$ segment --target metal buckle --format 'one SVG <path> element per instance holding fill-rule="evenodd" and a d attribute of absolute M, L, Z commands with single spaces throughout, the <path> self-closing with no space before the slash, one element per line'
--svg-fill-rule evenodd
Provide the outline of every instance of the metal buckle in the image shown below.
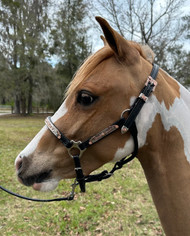
<path fill-rule="evenodd" d="M 66 150 L 68 150 L 68 152 L 69 156 L 73 158 L 73 156 L 78 155 L 79 157 L 80 158 L 85 150 L 86 150 L 86 148 L 82 150 L 81 149 L 79 146 L 82 142 L 81 141 L 77 141 L 71 140 L 72 146 Z"/>
<path fill-rule="evenodd" d="M 121 134 L 125 134 L 129 129 L 124 125 L 121 127 Z"/>
<path fill-rule="evenodd" d="M 121 134 L 125 134 L 128 130 L 128 129 L 124 124 L 121 128 Z M 125 113 L 130 111 L 130 109 L 125 109 L 121 114 L 121 118 L 125 118 L 124 115 Z"/>
<path fill-rule="evenodd" d="M 75 189 L 78 184 L 76 179 L 75 179 L 73 184 L 71 185 L 72 189 L 68 197 L 69 200 L 73 200 L 75 195 Z"/>
<path fill-rule="evenodd" d="M 140 98 L 145 102 L 149 101 L 148 100 L 148 97 L 143 94 L 145 93 L 141 93 L 139 96 L 139 98 Z"/>
<path fill-rule="evenodd" d="M 150 76 L 149 75 L 145 84 L 147 86 L 149 82 L 152 86 L 153 84 L 153 88 L 152 91 L 154 91 L 157 85 L 157 81 Z"/>

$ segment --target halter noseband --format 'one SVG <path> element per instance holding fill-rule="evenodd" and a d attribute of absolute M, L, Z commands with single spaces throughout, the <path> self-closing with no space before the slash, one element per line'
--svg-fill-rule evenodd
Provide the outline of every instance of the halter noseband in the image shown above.
<path fill-rule="evenodd" d="M 35 201 L 46 202 L 66 200 L 74 200 L 74 193 L 75 187 L 79 184 L 81 191 L 85 193 L 85 183 L 87 182 L 100 181 L 108 178 L 113 175 L 114 172 L 122 167 L 122 166 L 135 158 L 138 152 L 138 142 L 137 135 L 138 133 L 135 121 L 136 118 L 143 106 L 147 101 L 150 94 L 154 91 L 157 84 L 156 79 L 159 69 L 158 65 L 154 64 L 153 63 L 153 67 L 150 75 L 149 75 L 144 87 L 141 91 L 140 95 L 135 101 L 131 108 L 123 111 L 119 120 L 114 123 L 95 135 L 91 137 L 84 142 L 71 140 L 66 137 L 54 124 L 51 119 L 51 117 L 46 117 L 45 123 L 49 130 L 54 134 L 56 138 L 60 140 L 65 147 L 67 148 L 69 156 L 73 159 L 75 166 L 76 178 L 74 183 L 72 186 L 72 190 L 69 196 L 65 198 L 52 199 L 44 200 L 28 198 L 14 193 L 0 186 L 0 190 L 1 189 L 17 197 L 28 200 Z M 109 172 L 106 170 L 96 175 L 92 175 L 84 176 L 81 166 L 80 162 L 80 158 L 86 149 L 117 130 L 119 129 L 121 130 L 121 134 L 125 134 L 129 130 L 134 140 L 134 150 L 132 154 L 128 157 L 123 158 L 114 165 L 113 169 Z M 127 118 L 124 117 L 125 113 L 129 113 Z"/>

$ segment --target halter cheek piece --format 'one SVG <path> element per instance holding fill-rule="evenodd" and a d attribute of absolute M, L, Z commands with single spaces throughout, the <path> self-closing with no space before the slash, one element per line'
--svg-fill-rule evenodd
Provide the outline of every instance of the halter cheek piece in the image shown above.
<path fill-rule="evenodd" d="M 82 192 L 85 192 L 85 183 L 87 182 L 100 181 L 108 178 L 113 175 L 114 172 L 119 169 L 125 164 L 129 162 L 135 158 L 138 152 L 138 142 L 137 135 L 138 133 L 135 121 L 136 118 L 143 106 L 147 101 L 150 94 L 154 91 L 157 84 L 156 79 L 159 69 L 158 65 L 154 64 L 153 63 L 153 67 L 150 75 L 149 75 L 144 87 L 141 92 L 139 96 L 135 101 L 131 108 L 123 111 L 119 120 L 114 123 L 95 135 L 91 137 L 84 142 L 71 140 L 66 137 L 54 124 L 51 119 L 51 117 L 46 117 L 45 123 L 49 130 L 54 134 L 56 138 L 60 140 L 67 149 L 69 156 L 73 159 L 75 166 L 76 178 L 74 183 L 72 186 L 72 190 L 69 196 L 65 198 L 51 199 L 47 200 L 33 199 L 21 196 L 17 194 L 13 193 L 6 189 L 0 186 L 0 190 L 1 189 L 13 195 L 27 200 L 45 202 L 67 200 L 74 200 L 74 191 L 76 186 L 79 185 Z M 92 175 L 84 176 L 81 166 L 80 162 L 80 158 L 87 148 L 91 146 L 114 132 L 119 129 L 121 130 L 121 134 L 125 134 L 128 130 L 133 137 L 134 143 L 134 151 L 129 157 L 125 157 L 116 163 L 111 171 L 109 172 L 106 170 L 96 175 Z M 126 113 L 128 113 L 128 118 L 124 118 Z"/>

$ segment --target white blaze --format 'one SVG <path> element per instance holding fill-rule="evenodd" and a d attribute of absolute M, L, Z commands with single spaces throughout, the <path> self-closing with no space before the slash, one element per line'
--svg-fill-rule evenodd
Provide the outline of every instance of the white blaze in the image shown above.
<path fill-rule="evenodd" d="M 15 162 L 21 157 L 25 157 L 23 156 L 27 157 L 33 153 L 37 147 L 39 142 L 44 134 L 47 130 L 48 129 L 45 125 L 39 132 L 25 148 L 18 156 L 15 161 Z M 66 102 L 64 102 L 57 111 L 52 117 L 52 121 L 55 122 L 60 118 L 66 114 L 67 113 Z"/>

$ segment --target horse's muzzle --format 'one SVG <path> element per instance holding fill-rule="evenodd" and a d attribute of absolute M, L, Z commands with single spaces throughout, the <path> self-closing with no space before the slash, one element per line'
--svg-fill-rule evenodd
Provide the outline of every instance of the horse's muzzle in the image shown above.
<path fill-rule="evenodd" d="M 20 182 L 27 186 L 31 186 L 35 183 L 40 183 L 44 182 L 50 178 L 51 174 L 51 170 L 47 171 L 46 171 L 39 174 L 35 174 L 35 175 L 24 178 L 22 175 L 22 171 L 19 173 L 17 175 Z"/>

